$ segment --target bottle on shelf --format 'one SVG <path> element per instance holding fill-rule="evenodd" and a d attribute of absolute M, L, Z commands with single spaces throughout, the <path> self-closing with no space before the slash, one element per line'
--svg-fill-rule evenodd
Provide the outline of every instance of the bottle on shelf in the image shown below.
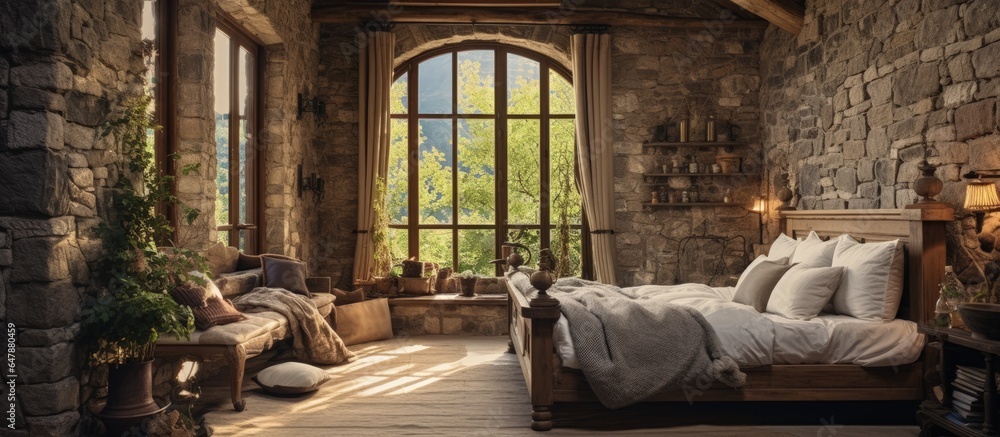
<path fill-rule="evenodd" d="M 684 203 L 690 203 L 690 199 L 688 191 L 684 190 L 686 191 L 682 191 L 681 198 L 681 202 Z"/>
<path fill-rule="evenodd" d="M 934 312 L 935 316 L 933 322 L 934 326 L 952 328 L 951 315 L 953 311 L 953 307 L 948 301 L 945 294 L 943 285 L 938 299 L 936 303 Z"/>
<path fill-rule="evenodd" d="M 659 202 L 659 193 L 655 190 L 651 192 L 651 203 L 654 204 L 660 203 Z"/>
<path fill-rule="evenodd" d="M 716 142 L 716 125 L 714 117 L 710 115 L 707 122 L 706 129 L 706 142 Z"/>
<path fill-rule="evenodd" d="M 945 275 L 940 285 L 941 295 L 939 299 L 944 297 L 946 305 L 950 308 L 949 327 L 964 327 L 965 325 L 957 311 L 957 304 L 967 299 L 964 285 L 954 272 L 953 267 L 949 265 L 945 267 Z"/>
<path fill-rule="evenodd" d="M 672 161 L 672 173 L 680 173 L 680 164 L 676 157 Z"/>
<path fill-rule="evenodd" d="M 690 115 L 686 108 L 678 115 L 679 119 L 679 142 L 689 142 L 690 120 Z"/>
<path fill-rule="evenodd" d="M 695 155 L 690 155 L 689 159 L 690 159 L 688 166 L 688 172 L 691 173 L 698 173 L 699 171 L 699 164 L 696 159 Z"/>

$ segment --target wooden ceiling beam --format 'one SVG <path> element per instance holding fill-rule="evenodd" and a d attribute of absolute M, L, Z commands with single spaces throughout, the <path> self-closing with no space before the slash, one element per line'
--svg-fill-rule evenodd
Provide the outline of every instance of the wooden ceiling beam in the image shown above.
<path fill-rule="evenodd" d="M 470 24 L 493 25 L 560 25 L 564 26 L 587 25 L 692 28 L 708 28 L 712 21 L 704 18 L 673 17 L 669 16 L 603 9 L 581 8 L 568 12 L 553 8 L 478 7 L 474 8 L 417 6 L 407 6 L 391 11 L 372 5 L 346 5 L 319 7 L 313 10 L 312 15 L 313 21 L 323 23 L 353 23 L 388 18 L 392 23 L 407 24 Z M 766 27 L 767 23 L 761 20 L 736 20 L 723 26 L 727 28 L 757 28 Z"/>
<path fill-rule="evenodd" d="M 804 7 L 793 0 L 728 0 L 733 3 L 762 18 L 773 24 L 794 35 L 798 35 L 802 28 L 804 19 L 805 12 Z"/>

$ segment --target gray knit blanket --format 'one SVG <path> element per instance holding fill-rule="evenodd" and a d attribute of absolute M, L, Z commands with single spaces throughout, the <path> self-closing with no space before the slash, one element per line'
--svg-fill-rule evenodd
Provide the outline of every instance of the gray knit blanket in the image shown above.
<path fill-rule="evenodd" d="M 256 287 L 247 293 L 234 298 L 232 302 L 239 311 L 249 313 L 271 311 L 278 312 L 288 320 L 292 334 L 293 348 L 296 358 L 305 361 L 320 364 L 337 364 L 354 361 L 356 355 L 347 348 L 337 333 L 333 330 L 317 308 L 315 303 L 307 297 L 281 288 Z"/>
<path fill-rule="evenodd" d="M 669 389 L 680 389 L 692 394 L 708 388 L 715 380 L 735 388 L 743 387 L 746 378 L 734 360 L 723 353 L 714 329 L 701 314 L 691 308 L 639 296 L 633 290 L 575 278 L 561 278 L 548 292 L 559 301 L 562 314 L 566 318 L 582 371 L 601 403 L 612 409 L 621 408 L 647 399 L 659 392 Z M 522 292 L 527 281 L 511 278 Z"/>

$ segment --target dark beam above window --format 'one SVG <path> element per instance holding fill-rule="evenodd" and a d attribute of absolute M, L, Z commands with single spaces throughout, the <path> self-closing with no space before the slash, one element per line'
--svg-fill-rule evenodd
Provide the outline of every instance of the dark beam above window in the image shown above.
<path fill-rule="evenodd" d="M 733 3 L 762 18 L 773 24 L 794 35 L 798 35 L 802 28 L 805 12 L 803 6 L 793 0 L 728 0 Z"/>
<path fill-rule="evenodd" d="M 571 11 L 557 8 L 465 7 L 439 6 L 409 6 L 401 7 L 396 10 L 389 10 L 384 6 L 356 4 L 351 5 L 323 6 L 313 9 L 313 21 L 325 23 L 354 23 L 370 20 L 374 17 L 387 17 L 392 23 L 438 24 L 536 25 L 561 25 L 566 26 L 596 24 L 616 26 L 669 27 L 682 28 L 705 28 L 709 18 L 676 17 L 652 14 L 591 8 L 577 8 Z M 757 28 L 766 27 L 767 22 L 760 20 L 742 20 L 738 19 L 725 25 L 732 28 Z"/>

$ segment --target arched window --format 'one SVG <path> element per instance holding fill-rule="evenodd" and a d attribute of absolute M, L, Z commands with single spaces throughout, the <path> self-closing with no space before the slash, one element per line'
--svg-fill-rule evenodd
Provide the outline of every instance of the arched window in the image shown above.
<path fill-rule="evenodd" d="M 540 247 L 551 247 L 557 257 L 562 251 L 564 238 L 568 243 L 571 274 L 581 275 L 583 226 L 580 197 L 575 179 L 574 93 L 568 73 L 559 65 L 538 53 L 499 44 L 462 44 L 429 51 L 399 67 L 392 88 L 391 140 L 387 186 L 387 208 L 390 218 L 390 240 L 395 258 L 414 256 L 462 271 L 493 275 L 497 269 L 488 262 L 500 256 L 500 244 L 514 237 L 537 255 Z M 559 224 L 562 216 L 569 225 L 568 239 L 560 236 Z"/>

